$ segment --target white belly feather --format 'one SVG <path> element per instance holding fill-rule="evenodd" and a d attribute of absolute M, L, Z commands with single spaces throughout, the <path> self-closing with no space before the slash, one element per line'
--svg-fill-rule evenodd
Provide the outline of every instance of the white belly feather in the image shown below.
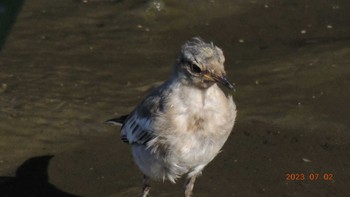
<path fill-rule="evenodd" d="M 158 137 L 150 141 L 147 149 L 143 146 L 137 146 L 133 147 L 133 154 L 136 162 L 145 174 L 155 179 L 168 179 L 173 182 L 180 176 L 186 173 L 190 176 L 198 174 L 218 153 L 227 139 L 232 129 L 236 115 L 236 107 L 230 95 L 228 99 L 218 86 L 214 84 L 213 86 L 204 91 L 188 87 L 176 88 L 182 91 L 174 92 L 169 96 L 172 100 L 168 100 L 166 113 L 159 115 L 159 119 L 155 122 L 157 130 L 154 132 Z M 163 154 L 161 149 L 168 149 L 166 154 L 159 158 L 159 154 Z M 142 162 L 152 163 L 152 165 L 143 165 Z"/>

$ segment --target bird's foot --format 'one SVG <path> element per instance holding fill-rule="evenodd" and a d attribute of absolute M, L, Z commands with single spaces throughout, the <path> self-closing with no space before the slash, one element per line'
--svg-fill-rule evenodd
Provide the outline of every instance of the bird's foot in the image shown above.
<path fill-rule="evenodd" d="M 149 183 L 149 179 L 148 177 L 144 175 L 143 182 L 143 188 L 142 197 L 148 197 L 148 195 L 151 189 L 151 187 Z"/>
<path fill-rule="evenodd" d="M 185 197 L 192 197 L 194 185 L 196 178 L 196 176 L 194 176 L 192 177 L 187 179 L 185 186 Z"/>

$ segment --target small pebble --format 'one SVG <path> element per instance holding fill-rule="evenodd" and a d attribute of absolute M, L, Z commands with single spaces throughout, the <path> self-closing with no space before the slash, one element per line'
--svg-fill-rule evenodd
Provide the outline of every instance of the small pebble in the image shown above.
<path fill-rule="evenodd" d="M 308 163 L 312 161 L 311 160 L 306 158 L 302 158 L 303 161 Z"/>
<path fill-rule="evenodd" d="M 0 88 L 0 93 L 2 93 L 6 91 L 7 87 L 8 87 L 6 83 L 3 83 Z"/>
<path fill-rule="evenodd" d="M 340 6 L 338 5 L 332 5 L 332 9 L 334 9 L 335 10 L 340 8 Z"/>

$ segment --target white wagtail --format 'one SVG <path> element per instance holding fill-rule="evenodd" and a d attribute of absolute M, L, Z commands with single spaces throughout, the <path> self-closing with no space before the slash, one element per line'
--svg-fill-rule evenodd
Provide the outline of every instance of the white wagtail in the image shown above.
<path fill-rule="evenodd" d="M 153 91 L 128 115 L 106 121 L 121 126 L 121 140 L 131 145 L 133 157 L 135 162 L 144 175 L 142 196 L 147 197 L 150 190 L 149 177 L 153 180 L 169 180 L 174 183 L 181 175 L 188 174 L 185 186 L 185 197 L 191 197 L 195 180 L 204 168 L 220 151 L 232 130 L 236 116 L 236 107 L 231 96 L 226 96 L 224 92 L 218 87 L 217 83 L 233 89 L 233 84 L 227 80 L 224 65 L 225 59 L 222 50 L 212 43 L 206 43 L 199 38 L 193 38 L 182 46 L 180 54 L 176 60 L 173 73 L 169 79 Z"/>

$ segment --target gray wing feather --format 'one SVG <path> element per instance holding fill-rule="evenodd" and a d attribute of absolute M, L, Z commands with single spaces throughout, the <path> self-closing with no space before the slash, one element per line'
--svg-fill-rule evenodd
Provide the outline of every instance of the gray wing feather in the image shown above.
<path fill-rule="evenodd" d="M 164 110 L 164 106 L 167 97 L 170 91 L 170 90 L 164 87 L 168 85 L 166 83 L 156 89 L 141 102 L 131 114 L 127 118 L 122 127 L 121 132 L 121 140 L 130 144 L 141 144 L 143 145 L 157 136 L 154 135 L 154 122 L 159 114 Z"/>
<path fill-rule="evenodd" d="M 142 117 L 137 113 L 133 113 L 133 114 L 127 121 L 123 126 L 121 132 L 121 140 L 127 143 L 134 144 L 142 144 L 142 145 L 146 144 L 149 140 L 153 139 L 153 134 L 152 136 L 153 130 L 152 126 L 153 121 L 151 117 Z"/>

